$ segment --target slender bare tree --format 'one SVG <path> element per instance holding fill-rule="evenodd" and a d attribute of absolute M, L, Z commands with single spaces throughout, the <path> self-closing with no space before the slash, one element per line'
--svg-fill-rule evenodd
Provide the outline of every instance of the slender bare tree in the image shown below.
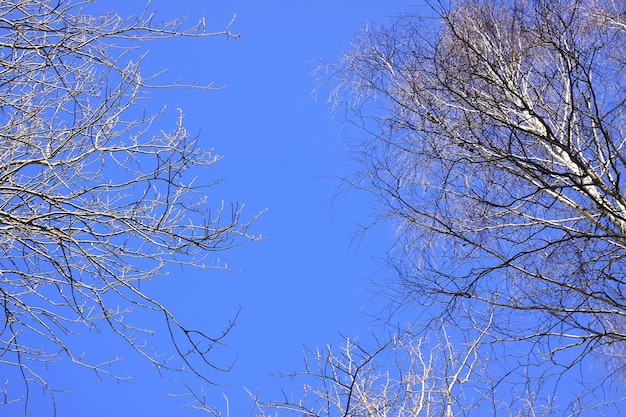
<path fill-rule="evenodd" d="M 313 351 L 305 363 L 305 371 L 286 376 L 304 383 L 302 394 L 285 394 L 282 399 L 268 402 L 262 401 L 258 395 L 252 394 L 258 408 L 258 415 L 262 417 L 292 415 L 316 417 L 350 416 L 367 417 L 450 417 L 462 415 L 498 415 L 509 410 L 508 404 L 494 396 L 482 396 L 484 389 L 494 390 L 495 381 L 489 375 L 488 362 L 482 358 L 483 340 L 489 332 L 489 328 L 482 329 L 474 328 L 478 336 L 462 343 L 462 347 L 456 348 L 454 338 L 443 325 L 438 334 L 432 333 L 426 336 L 417 336 L 410 332 L 392 336 L 391 340 L 372 349 L 365 346 L 355 339 L 347 339 L 337 350 L 330 347 Z M 520 415 L 551 415 L 551 409 L 533 403 L 533 393 L 526 392 L 514 399 L 521 402 Z"/>
<path fill-rule="evenodd" d="M 49 390 L 41 365 L 62 358 L 94 370 L 98 376 L 117 372 L 106 363 L 88 363 L 69 341 L 72 334 L 110 329 L 159 369 L 183 368 L 210 382 L 209 370 L 221 368 L 211 361 L 211 349 L 228 331 L 214 335 L 184 327 L 165 306 L 142 290 L 141 282 L 171 271 L 172 263 L 207 268 L 219 266 L 211 258 L 213 253 L 255 238 L 247 232 L 252 221 L 240 221 L 241 205 L 229 205 L 208 198 L 207 189 L 211 184 L 198 178 L 199 168 L 212 166 L 220 158 L 198 147 L 197 138 L 190 136 L 182 125 L 182 115 L 170 133 L 157 130 L 158 114 L 146 115 L 141 99 L 151 87 L 170 87 L 140 73 L 143 41 L 175 37 L 237 36 L 226 30 L 209 34 L 202 22 L 193 25 L 180 20 L 156 24 L 148 12 L 126 19 L 113 12 L 92 15 L 86 10 L 99 10 L 90 2 L 63 0 L 7 0 L 0 3 L 0 365 L 5 370 L 15 366 L 24 384 L 11 380 L 4 387 L 1 402 L 23 401 L 27 411 L 29 386 L 35 384 Z M 176 361 L 157 354 L 144 344 L 143 334 L 152 334 L 155 316 L 161 320 Z M 153 313 L 146 325 L 131 322 L 133 309 Z"/>
<path fill-rule="evenodd" d="M 420 304 L 452 325 L 470 311 L 472 320 L 488 320 L 494 314 L 489 336 L 505 380 L 542 386 L 543 398 L 561 392 L 557 385 L 573 374 L 582 383 L 562 413 L 576 414 L 590 405 L 597 390 L 606 388 L 585 358 L 606 360 L 603 374 L 624 375 L 626 331 L 626 109 L 626 3 L 618 0 L 472 0 L 430 3 L 428 10 L 401 16 L 386 26 L 368 25 L 337 64 L 329 65 L 333 104 L 346 111 L 348 120 L 364 133 L 354 152 L 364 168 L 349 182 L 374 194 L 385 206 L 381 219 L 395 222 L 399 239 L 389 258 L 401 277 L 393 286 L 398 307 Z"/>

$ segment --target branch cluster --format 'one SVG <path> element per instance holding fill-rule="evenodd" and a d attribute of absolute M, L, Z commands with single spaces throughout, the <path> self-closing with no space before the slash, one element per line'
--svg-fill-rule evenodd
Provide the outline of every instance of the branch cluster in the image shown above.
<path fill-rule="evenodd" d="M 140 71 L 142 56 L 136 52 L 143 41 L 173 37 L 235 36 L 228 29 L 208 34 L 202 21 L 195 26 L 179 20 L 157 24 L 147 12 L 125 20 L 114 12 L 93 15 L 86 12 L 91 6 L 85 2 L 34 0 L 11 0 L 0 3 L 0 366 L 16 366 L 28 387 L 33 382 L 49 388 L 35 364 L 65 357 L 98 373 L 111 373 L 105 363 L 89 363 L 75 353 L 68 341 L 71 334 L 109 328 L 159 368 L 180 368 L 165 357 L 153 354 L 139 336 L 155 332 L 128 321 L 128 313 L 135 309 L 150 311 L 162 318 L 172 346 L 182 360 L 182 367 L 208 380 L 205 367 L 214 368 L 208 354 L 229 330 L 214 336 L 183 327 L 168 309 L 141 289 L 141 282 L 169 272 L 167 267 L 176 264 L 198 267 L 225 267 L 206 257 L 250 239 L 257 239 L 247 231 L 253 221 L 240 220 L 242 205 L 227 205 L 209 198 L 208 183 L 198 176 L 202 169 L 211 167 L 220 159 L 210 151 L 201 150 L 182 124 L 182 114 L 170 133 L 154 129 L 159 115 L 146 115 L 140 103 L 150 84 Z"/>
<path fill-rule="evenodd" d="M 494 313 L 489 341 L 508 346 L 494 349 L 511 354 L 509 366 L 547 364 L 566 371 L 589 354 L 603 352 L 611 364 L 609 372 L 623 373 L 626 333 L 626 198 L 624 194 L 626 165 L 626 61 L 622 51 L 626 49 L 624 2 L 598 0 L 520 1 L 476 0 L 459 2 L 431 2 L 432 16 L 405 14 L 386 26 L 367 25 L 338 63 L 329 66 L 333 105 L 345 110 L 349 121 L 367 135 L 354 149 L 363 169 L 349 183 L 370 192 L 386 206 L 380 219 L 393 221 L 397 228 L 398 241 L 389 258 L 400 279 L 392 285 L 398 306 L 428 306 L 450 324 L 465 320 L 488 322 Z M 534 382 L 544 385 L 546 373 L 540 372 Z"/>

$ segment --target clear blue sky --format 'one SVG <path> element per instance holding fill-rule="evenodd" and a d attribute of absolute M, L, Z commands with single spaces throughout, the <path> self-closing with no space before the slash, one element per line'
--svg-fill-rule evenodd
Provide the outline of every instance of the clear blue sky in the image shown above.
<path fill-rule="evenodd" d="M 380 226 L 355 243 L 352 238 L 361 223 L 368 223 L 371 208 L 365 195 L 352 194 L 339 198 L 333 208 L 328 204 L 340 186 L 336 178 L 354 169 L 343 153 L 347 144 L 340 139 L 341 115 L 334 122 L 323 95 L 315 102 L 311 95 L 315 80 L 309 75 L 320 59 L 334 60 L 367 19 L 379 22 L 408 8 L 406 1 L 354 0 L 304 2 L 279 0 L 259 1 L 158 0 L 150 5 L 162 20 L 188 15 L 191 21 L 205 15 L 208 27 L 220 30 L 236 13 L 237 19 L 232 29 L 242 35 L 240 40 L 217 38 L 200 40 L 188 39 L 150 44 L 145 71 L 169 68 L 168 77 L 227 85 L 226 89 L 210 92 L 179 90 L 153 93 L 151 106 L 169 106 L 161 128 L 169 131 L 175 120 L 175 108 L 183 108 L 190 133 L 200 132 L 202 146 L 213 149 L 224 158 L 209 175 L 225 180 L 214 190 L 214 199 L 246 203 L 244 218 L 268 209 L 253 229 L 266 239 L 219 255 L 240 273 L 188 270 L 160 280 L 152 291 L 185 323 L 211 331 L 221 329 L 241 305 L 242 311 L 236 327 L 218 356 L 225 363 L 238 357 L 234 370 L 218 379 L 229 386 L 211 388 L 206 394 L 218 405 L 223 405 L 222 390 L 228 394 L 232 416 L 248 415 L 250 404 L 243 387 L 272 398 L 280 388 L 295 389 L 288 381 L 273 379 L 270 374 L 302 369 L 303 346 L 314 347 L 341 342 L 341 334 L 367 337 L 371 320 L 364 312 L 376 313 L 377 306 L 368 290 L 366 281 L 380 272 L 380 261 L 392 239 L 391 231 Z M 181 391 L 175 383 L 160 379 L 155 370 L 121 347 L 119 341 L 105 335 L 90 335 L 90 349 L 125 358 L 123 367 L 134 379 L 119 383 L 106 379 L 101 384 L 90 371 L 71 369 L 67 363 L 54 364 L 46 376 L 55 387 L 73 391 L 56 395 L 58 416 L 188 416 L 203 415 L 181 407 L 186 401 L 166 396 L 168 392 Z M 100 8 L 118 10 L 122 15 L 141 9 L 142 0 L 100 2 Z M 36 416 L 50 415 L 50 402 L 36 391 L 30 400 Z"/>

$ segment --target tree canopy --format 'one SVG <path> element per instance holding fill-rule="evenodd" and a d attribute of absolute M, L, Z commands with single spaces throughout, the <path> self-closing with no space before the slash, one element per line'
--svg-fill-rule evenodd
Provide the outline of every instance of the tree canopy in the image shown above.
<path fill-rule="evenodd" d="M 216 182 L 200 169 L 213 166 L 220 157 L 198 145 L 198 139 L 184 129 L 182 113 L 169 131 L 162 130 L 160 112 L 148 115 L 144 99 L 148 90 L 158 87 L 180 87 L 211 88 L 197 85 L 160 85 L 157 78 L 141 73 L 144 42 L 173 37 L 202 38 L 216 36 L 237 37 L 228 30 L 208 32 L 203 21 L 196 24 L 178 20 L 156 23 L 148 9 L 138 16 L 122 17 L 114 12 L 100 13 L 95 5 L 67 0 L 11 0 L 0 3 L 0 364 L 5 370 L 15 366 L 24 384 L 10 379 L 4 388 L 2 402 L 24 401 L 27 413 L 29 386 L 36 384 L 52 392 L 42 371 L 46 363 L 62 358 L 94 370 L 97 375 L 120 376 L 109 362 L 90 363 L 82 355 L 83 348 L 70 341 L 71 335 L 102 330 L 111 331 L 160 369 L 185 369 L 211 383 L 211 371 L 222 368 L 211 359 L 211 349 L 230 329 L 212 335 L 201 329 L 188 329 L 163 305 L 144 291 L 143 282 L 169 272 L 173 264 L 204 268 L 220 267 L 211 256 L 255 237 L 248 232 L 253 219 L 241 221 L 241 204 L 229 205 L 207 193 Z M 170 342 L 168 357 L 151 350 L 141 335 L 153 334 L 159 320 Z M 135 323 L 133 310 L 147 312 Z"/>
<path fill-rule="evenodd" d="M 383 207 L 379 220 L 393 222 L 398 238 L 389 258 L 396 279 L 383 283 L 393 298 L 390 311 L 405 313 L 386 317 L 390 324 L 400 319 L 413 321 L 409 336 L 449 333 L 448 344 L 462 352 L 479 340 L 478 359 L 489 364 L 463 381 L 468 403 L 436 408 L 435 416 L 505 411 L 511 415 L 578 415 L 588 411 L 601 412 L 606 403 L 618 399 L 606 383 L 619 381 L 625 370 L 624 349 L 626 338 L 626 199 L 625 195 L 626 145 L 626 5 L 621 1 L 585 0 L 473 0 L 429 3 L 428 7 L 396 17 L 389 25 L 367 24 L 337 63 L 321 67 L 329 73 L 332 105 L 345 113 L 357 142 L 351 150 L 363 169 L 347 181 L 352 186 L 370 192 Z M 358 412 L 362 394 L 350 391 L 338 415 L 388 415 L 380 409 Z M 332 381 L 331 387 L 368 386 L 348 372 Z M 322 379 L 339 354 L 313 374 Z M 337 367 L 369 363 L 343 359 Z M 447 378 L 445 366 L 434 378 Z M 391 395 L 385 398 L 393 404 L 399 397 Z M 486 408 L 474 406 L 476 401 L 487 403 Z M 326 408 L 317 415 L 334 415 Z M 419 415 L 434 415 L 424 408 Z M 424 358 L 423 351 L 411 358 Z"/>

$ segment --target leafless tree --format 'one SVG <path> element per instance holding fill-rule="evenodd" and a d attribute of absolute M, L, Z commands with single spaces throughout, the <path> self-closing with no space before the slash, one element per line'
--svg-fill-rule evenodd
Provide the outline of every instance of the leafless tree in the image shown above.
<path fill-rule="evenodd" d="M 444 325 L 438 334 L 431 333 L 427 336 L 417 336 L 411 332 L 394 335 L 390 341 L 373 349 L 367 348 L 357 340 L 347 338 L 338 350 L 330 347 L 315 350 L 305 364 L 305 371 L 286 376 L 305 382 L 302 395 L 285 394 L 283 399 L 264 403 L 258 395 L 250 394 L 255 399 L 260 417 L 292 415 L 315 417 L 349 416 L 368 417 L 441 417 L 509 414 L 509 404 L 492 396 L 481 395 L 487 385 L 492 390 L 495 383 L 489 376 L 488 362 L 482 359 L 483 340 L 490 328 L 480 329 L 474 328 L 478 336 L 470 341 L 464 341 L 461 348 L 455 348 L 454 336 L 448 333 Z M 519 415 L 551 415 L 550 408 L 534 402 L 533 393 L 526 392 L 514 399 L 521 402 Z"/>
<path fill-rule="evenodd" d="M 337 64 L 329 65 L 333 104 L 346 111 L 348 120 L 364 133 L 354 150 L 364 169 L 349 182 L 374 194 L 386 207 L 380 219 L 394 221 L 399 238 L 389 257 L 400 278 L 394 284 L 396 307 L 422 305 L 451 325 L 470 310 L 474 321 L 481 321 L 481 310 L 495 314 L 488 336 L 506 376 L 508 367 L 526 366 L 527 375 L 517 381 L 544 386 L 568 380 L 563 374 L 578 369 L 582 384 L 568 410 L 572 415 L 590 405 L 593 389 L 607 386 L 600 381 L 590 382 L 589 357 L 607 361 L 604 374 L 623 375 L 626 368 L 626 195 L 626 76 L 626 3 L 618 0 L 472 0 L 430 3 L 430 7 L 397 18 L 387 26 L 368 25 Z"/>
<path fill-rule="evenodd" d="M 71 335 L 109 329 L 160 369 L 183 368 L 210 382 L 209 369 L 219 369 L 210 357 L 211 349 L 229 331 L 215 335 L 184 327 L 171 312 L 143 290 L 142 282 L 170 272 L 173 264 L 205 268 L 224 267 L 212 259 L 213 254 L 255 237 L 247 232 L 252 221 L 240 221 L 241 207 L 209 199 L 207 187 L 213 185 L 197 178 L 200 168 L 213 166 L 219 158 L 211 152 L 199 149 L 196 137 L 190 136 L 182 125 L 182 115 L 169 133 L 157 130 L 158 113 L 147 116 L 141 100 L 150 88 L 169 87 L 150 77 L 141 77 L 142 42 L 173 37 L 235 36 L 228 29 L 210 34 L 202 23 L 190 25 L 183 21 L 156 23 L 149 12 L 125 19 L 114 12 L 96 14 L 97 7 L 88 1 L 54 0 L 9 0 L 0 3 L 0 363 L 5 371 L 14 366 L 23 379 L 23 390 L 12 379 L 2 391 L 4 404 L 23 400 L 27 411 L 29 386 L 35 384 L 49 390 L 41 365 L 62 358 L 94 370 L 98 376 L 117 373 L 105 363 L 88 363 L 68 341 Z M 154 317 L 161 319 L 177 361 L 154 353 L 141 336 L 154 333 Z M 145 327 L 131 321 L 133 308 L 153 314 Z"/>

